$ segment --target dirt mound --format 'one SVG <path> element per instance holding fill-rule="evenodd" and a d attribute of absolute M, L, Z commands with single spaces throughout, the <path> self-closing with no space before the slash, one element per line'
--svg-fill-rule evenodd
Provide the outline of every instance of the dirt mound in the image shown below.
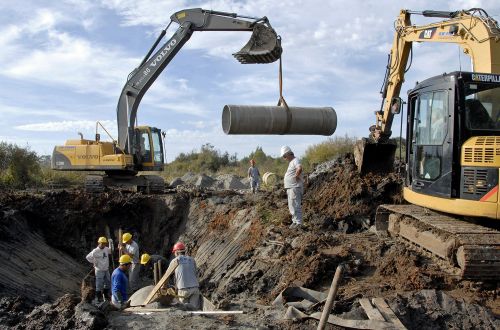
<path fill-rule="evenodd" d="M 391 204 L 402 202 L 402 179 L 399 175 L 392 173 L 385 175 L 369 174 L 365 176 L 360 176 L 357 170 L 352 153 L 345 156 L 322 164 L 314 172 L 310 174 L 304 197 L 304 207 L 306 220 L 315 225 L 326 226 L 331 226 L 335 229 L 339 228 L 345 232 L 362 227 L 367 224 L 367 220 L 373 219 L 377 206 L 384 203 Z"/>
<path fill-rule="evenodd" d="M 33 309 L 30 314 L 26 315 L 20 322 L 13 327 L 13 329 L 44 329 L 48 328 L 53 329 L 103 329 L 107 324 L 107 320 L 103 313 L 90 304 L 84 303 L 79 303 L 80 299 L 74 295 L 66 294 L 58 299 L 54 304 L 44 304 Z"/>
<path fill-rule="evenodd" d="M 467 303 L 461 299 L 455 299 L 442 291 L 430 290 L 417 291 L 417 292 L 401 294 L 389 302 L 390 306 L 398 316 L 399 319 L 410 329 L 500 329 L 500 320 L 495 318 L 489 311 L 480 305 Z"/>

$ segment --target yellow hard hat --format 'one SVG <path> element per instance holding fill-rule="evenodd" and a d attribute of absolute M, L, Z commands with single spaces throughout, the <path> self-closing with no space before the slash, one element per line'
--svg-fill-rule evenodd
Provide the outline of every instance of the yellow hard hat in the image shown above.
<path fill-rule="evenodd" d="M 127 264 L 132 262 L 132 260 L 130 256 L 126 254 L 122 255 L 119 259 L 119 263 L 122 264 Z"/>
<path fill-rule="evenodd" d="M 143 265 L 147 264 L 148 262 L 151 258 L 149 254 L 145 253 L 143 254 L 142 254 L 140 263 Z"/>
<path fill-rule="evenodd" d="M 132 234 L 128 233 L 124 233 L 122 236 L 122 243 L 126 243 L 132 238 Z"/>
<path fill-rule="evenodd" d="M 105 238 L 107 237 L 99 237 L 98 239 L 98 243 L 108 243 L 107 239 Z"/>

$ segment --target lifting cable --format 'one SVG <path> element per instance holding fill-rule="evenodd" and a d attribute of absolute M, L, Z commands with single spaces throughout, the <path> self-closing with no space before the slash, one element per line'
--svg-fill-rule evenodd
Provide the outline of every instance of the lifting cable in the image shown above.
<path fill-rule="evenodd" d="M 279 60 L 279 100 L 277 106 L 279 107 L 283 107 L 286 112 L 287 118 L 286 125 L 284 129 L 280 134 L 282 135 L 287 133 L 290 131 L 292 119 L 292 114 L 288 105 L 283 95 L 283 89 L 282 68 L 282 55 L 280 55 Z M 281 38 L 278 37 L 279 42 L 281 42 Z"/>

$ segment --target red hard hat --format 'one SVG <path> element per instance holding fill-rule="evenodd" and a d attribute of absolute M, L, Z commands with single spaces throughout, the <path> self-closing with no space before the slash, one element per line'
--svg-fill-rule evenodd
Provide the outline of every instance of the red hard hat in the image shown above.
<path fill-rule="evenodd" d="M 185 250 L 185 245 L 181 242 L 177 242 L 174 246 L 172 250 L 172 252 L 181 251 Z"/>

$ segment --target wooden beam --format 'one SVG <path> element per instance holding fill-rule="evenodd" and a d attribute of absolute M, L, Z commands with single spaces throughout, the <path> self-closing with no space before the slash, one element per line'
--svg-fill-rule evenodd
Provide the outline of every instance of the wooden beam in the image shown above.
<path fill-rule="evenodd" d="M 407 329 L 398 318 L 383 298 L 374 298 L 373 297 L 372 302 L 378 309 L 387 321 L 392 323 L 396 329 L 406 330 Z"/>
<path fill-rule="evenodd" d="M 380 311 L 373 307 L 370 301 L 366 298 L 361 298 L 363 299 L 359 299 L 360 304 L 363 308 L 365 312 L 370 320 L 385 321 L 386 321 L 380 312 Z"/>

